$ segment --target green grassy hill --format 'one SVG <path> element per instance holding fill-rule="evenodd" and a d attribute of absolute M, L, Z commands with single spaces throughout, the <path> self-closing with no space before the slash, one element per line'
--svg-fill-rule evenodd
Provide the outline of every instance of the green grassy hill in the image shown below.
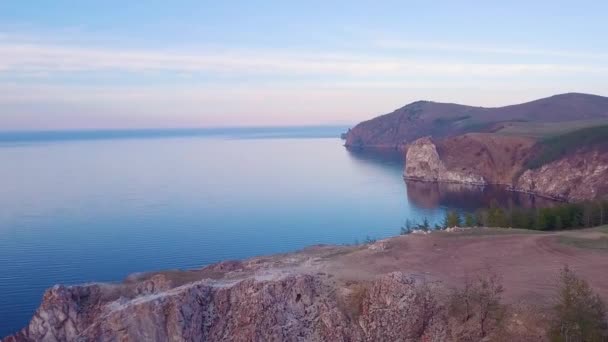
<path fill-rule="evenodd" d="M 552 135 L 539 141 L 538 147 L 538 151 L 526 162 L 526 166 L 531 169 L 535 169 L 558 159 L 570 153 L 576 152 L 577 150 L 586 149 L 597 147 L 603 148 L 608 146 L 608 125 L 600 125 L 602 126 L 589 127 L 558 135 Z"/>

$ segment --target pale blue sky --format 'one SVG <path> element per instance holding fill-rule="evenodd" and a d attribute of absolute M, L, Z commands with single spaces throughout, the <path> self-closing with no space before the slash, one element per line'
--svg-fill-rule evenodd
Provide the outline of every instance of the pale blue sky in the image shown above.
<path fill-rule="evenodd" d="M 250 125 L 352 124 L 420 99 L 490 106 L 509 104 L 570 91 L 608 95 L 608 1 L 250 1 L 0 1 L 0 130 L 29 129 L 239 126 Z"/>

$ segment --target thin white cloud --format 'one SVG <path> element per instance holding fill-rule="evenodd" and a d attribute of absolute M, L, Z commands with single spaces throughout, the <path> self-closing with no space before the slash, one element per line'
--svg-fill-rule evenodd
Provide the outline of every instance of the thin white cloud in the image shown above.
<path fill-rule="evenodd" d="M 394 39 L 382 39 L 374 41 L 373 45 L 379 48 L 389 49 L 412 50 L 426 52 L 461 52 L 479 54 L 512 55 L 549 57 L 561 57 L 605 61 L 608 57 L 608 53 L 604 52 L 594 52 L 566 50 L 541 49 L 526 47 L 510 47 L 486 45 L 480 45 L 464 43 L 433 42 L 407 41 Z"/>
<path fill-rule="evenodd" d="M 404 77 L 429 75 L 498 77 L 524 74 L 607 73 L 608 67 L 604 65 L 540 63 L 468 63 L 457 61 L 447 61 L 412 59 L 406 59 L 388 55 L 367 55 L 350 52 L 333 53 L 295 52 L 276 50 L 226 50 L 220 51 L 211 49 L 197 52 L 98 48 L 27 43 L 29 44 L 0 41 L 0 71 L 20 74 L 82 72 L 117 71 L 138 73 L 156 71 L 164 71 L 180 73 L 251 74 L 296 75 L 318 75 L 355 77 L 368 76 L 399 76 Z"/>

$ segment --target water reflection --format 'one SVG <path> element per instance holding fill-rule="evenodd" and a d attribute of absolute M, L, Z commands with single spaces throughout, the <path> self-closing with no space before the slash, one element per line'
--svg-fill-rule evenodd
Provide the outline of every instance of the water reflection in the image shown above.
<path fill-rule="evenodd" d="M 507 191 L 501 186 L 477 186 L 464 184 L 444 183 L 432 183 L 412 181 L 405 181 L 408 199 L 413 205 L 423 208 L 450 207 L 469 212 L 495 204 L 507 208 L 529 208 L 549 206 L 556 202 L 551 200 L 527 194 Z"/>
<path fill-rule="evenodd" d="M 393 149 L 380 149 L 368 148 L 364 149 L 350 148 L 346 149 L 351 158 L 357 161 L 376 166 L 385 169 L 389 168 L 392 172 L 397 171 L 401 173 L 403 169 L 405 157 L 403 152 Z"/>
<path fill-rule="evenodd" d="M 432 183 L 412 181 L 404 181 L 408 204 L 420 209 L 431 210 L 439 208 L 449 208 L 464 212 L 472 212 L 481 208 L 486 208 L 493 204 L 506 208 L 529 208 L 550 206 L 556 202 L 548 199 L 527 194 L 508 191 L 502 186 L 491 185 L 483 187 L 465 184 L 447 183 Z M 401 177 L 404 165 L 404 156 L 402 151 L 391 149 L 379 149 L 368 148 L 364 149 L 347 149 L 349 156 L 358 163 L 378 169 L 394 176 Z"/>

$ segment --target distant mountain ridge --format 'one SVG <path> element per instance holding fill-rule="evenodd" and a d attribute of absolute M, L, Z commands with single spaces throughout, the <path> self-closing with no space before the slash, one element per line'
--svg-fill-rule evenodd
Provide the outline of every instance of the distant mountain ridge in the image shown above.
<path fill-rule="evenodd" d="M 414 102 L 392 112 L 360 123 L 347 132 L 345 146 L 350 147 L 380 147 L 397 148 L 402 147 L 421 137 L 428 136 L 435 138 L 449 137 L 471 132 L 488 133 L 499 131 L 507 126 L 525 122 L 541 124 L 567 122 L 602 120 L 608 120 L 608 97 L 596 95 L 577 93 L 566 93 L 519 104 L 493 108 L 427 101 L 420 101 Z"/>

